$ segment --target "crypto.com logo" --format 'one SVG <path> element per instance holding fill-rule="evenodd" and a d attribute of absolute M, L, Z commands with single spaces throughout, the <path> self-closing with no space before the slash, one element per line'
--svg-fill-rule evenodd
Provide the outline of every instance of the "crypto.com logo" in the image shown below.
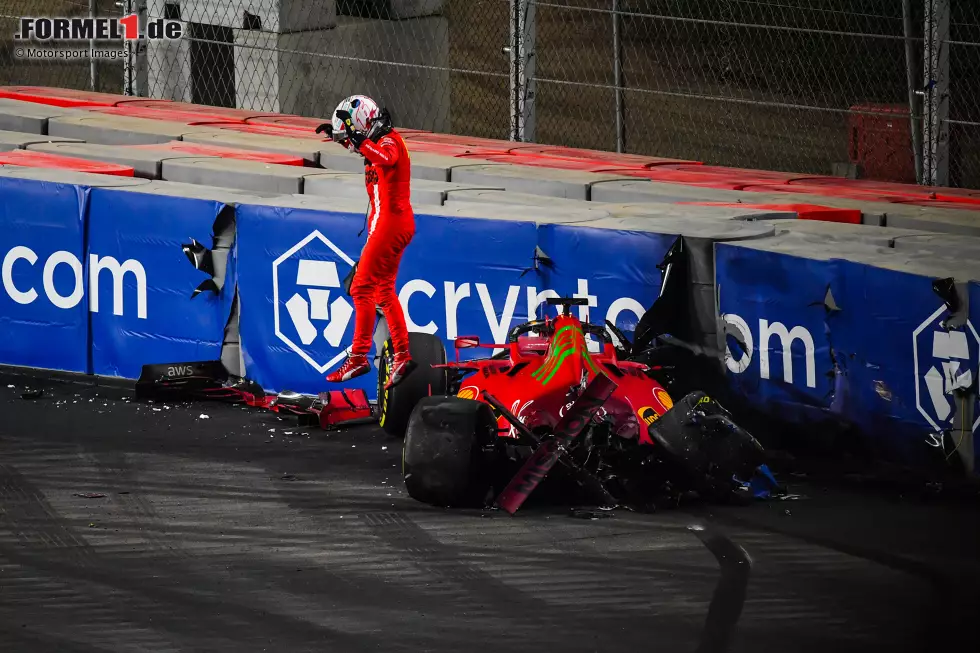
<path fill-rule="evenodd" d="M 341 280 L 355 263 L 351 259 L 318 231 L 314 231 L 275 260 L 272 267 L 273 277 L 274 323 L 276 336 L 321 374 L 342 360 L 346 352 L 342 345 L 355 310 L 344 296 Z M 331 302 L 331 293 L 339 289 L 337 295 Z M 342 276 L 338 263 L 346 267 Z"/>
<path fill-rule="evenodd" d="M 920 413 L 937 432 L 946 431 L 952 428 L 956 410 L 954 391 L 972 386 L 976 371 L 974 367 L 980 360 L 980 337 L 971 322 L 967 321 L 962 330 L 946 330 L 941 323 L 947 308 L 941 307 L 914 330 L 913 336 L 916 407 Z M 971 427 L 974 432 L 980 424 L 980 415 Z"/>
<path fill-rule="evenodd" d="M 95 17 L 58 18 L 40 17 L 21 17 L 20 22 L 20 32 L 14 35 L 15 39 L 46 42 L 57 41 L 126 40 L 131 41 L 142 39 L 157 40 L 177 40 L 183 36 L 183 26 L 180 21 L 159 18 L 147 21 L 145 34 L 140 34 L 138 14 L 131 14 L 121 18 Z"/>

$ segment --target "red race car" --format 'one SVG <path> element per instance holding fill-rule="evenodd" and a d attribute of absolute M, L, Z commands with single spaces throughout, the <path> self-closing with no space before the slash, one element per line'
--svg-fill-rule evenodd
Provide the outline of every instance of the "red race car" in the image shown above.
<path fill-rule="evenodd" d="M 544 478 L 560 478 L 585 493 L 586 501 L 606 507 L 628 504 L 646 506 L 693 491 L 705 498 L 739 497 L 762 462 L 763 449 L 753 436 L 735 424 L 725 409 L 702 392 L 692 392 L 679 399 L 671 396 L 650 365 L 628 359 L 629 344 L 615 326 L 584 323 L 571 313 L 570 306 L 585 304 L 585 299 L 548 299 L 548 304 L 563 307 L 557 318 L 530 321 L 512 328 L 506 343 L 482 344 L 477 337 L 457 337 L 455 360 L 449 361 L 438 337 L 412 332 L 412 355 L 420 364 L 414 373 L 390 391 L 383 390 L 390 357 L 388 342 L 381 349 L 379 369 L 379 423 L 388 433 L 404 437 L 403 473 L 408 493 L 417 500 L 438 506 L 475 507 L 494 505 L 513 514 Z M 478 347 L 501 350 L 494 356 L 460 361 L 460 351 Z"/>

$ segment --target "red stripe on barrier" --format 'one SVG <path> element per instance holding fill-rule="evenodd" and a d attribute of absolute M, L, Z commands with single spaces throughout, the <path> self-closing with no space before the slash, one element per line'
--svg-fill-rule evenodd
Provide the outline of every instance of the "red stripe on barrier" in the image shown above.
<path fill-rule="evenodd" d="M 127 106 L 137 107 L 146 109 L 171 110 L 198 114 L 201 120 L 231 120 L 237 122 L 245 122 L 248 118 L 266 115 L 262 112 L 224 107 L 217 107 L 180 102 L 174 102 L 166 100 L 151 100 L 143 98 L 127 103 Z"/>
<path fill-rule="evenodd" d="M 278 115 L 264 115 L 247 118 L 245 122 L 250 125 L 287 129 L 294 129 L 306 131 L 310 133 L 315 133 L 316 128 L 322 124 L 329 123 L 330 119 L 311 118 L 298 116 Z"/>
<path fill-rule="evenodd" d="M 533 144 L 519 144 L 512 147 L 512 152 L 524 155 L 538 155 L 556 158 L 566 159 L 595 161 L 609 165 L 630 168 L 643 168 L 675 164 L 700 165 L 700 161 L 695 161 L 646 156 L 631 154 L 622 154 L 568 147 Z"/>
<path fill-rule="evenodd" d="M 120 106 L 102 107 L 84 107 L 87 111 L 98 114 L 116 115 L 120 116 L 179 123 L 189 125 L 216 124 L 244 124 L 244 120 L 227 117 L 209 116 L 197 112 L 167 108 L 151 108 L 135 106 L 125 104 Z"/>
<path fill-rule="evenodd" d="M 630 167 L 610 167 L 609 163 L 596 160 L 581 160 L 535 155 L 527 155 L 519 153 L 502 154 L 488 151 L 455 155 L 461 158 L 479 158 L 498 163 L 536 167 L 560 170 L 577 171 L 625 175 L 631 172 L 641 173 L 647 169 L 638 166 Z"/>
<path fill-rule="evenodd" d="M 406 139 L 406 145 L 411 153 L 423 153 L 454 157 L 487 158 L 492 156 L 509 157 L 506 148 L 491 148 L 466 145 L 456 145 L 422 142 Z"/>
<path fill-rule="evenodd" d="M 231 159 L 254 161 L 272 164 L 301 166 L 305 164 L 302 157 L 281 153 L 275 153 L 241 149 L 224 146 L 209 145 L 180 141 L 171 141 L 167 143 L 129 146 L 125 146 L 119 149 L 134 149 L 176 152 L 186 154 L 205 156 L 212 156 Z"/>
<path fill-rule="evenodd" d="M 120 103 L 132 101 L 136 99 L 130 96 L 68 89 L 28 86 L 6 86 L 0 88 L 0 98 L 11 99 L 66 108 L 79 108 L 95 106 L 113 106 Z"/>
<path fill-rule="evenodd" d="M 134 168 L 118 164 L 88 160 L 47 153 L 24 150 L 14 150 L 9 152 L 0 153 L 0 165 L 7 165 L 40 168 L 69 170 L 90 173 L 120 176 L 133 177 L 135 172 Z"/>
<path fill-rule="evenodd" d="M 299 139 L 304 140 L 314 140 L 324 142 L 330 140 L 312 131 L 304 131 L 299 129 L 252 124 L 213 123 L 218 129 L 232 131 L 241 133 L 282 137 Z M 201 123 L 201 125 L 205 125 L 209 123 Z"/>
<path fill-rule="evenodd" d="M 762 204 L 734 202 L 705 202 L 678 202 L 678 204 L 690 205 L 744 208 L 766 210 L 795 212 L 799 219 L 851 224 L 862 224 L 862 211 L 855 209 L 846 209 L 810 204 L 800 204 L 796 203 L 784 204 Z"/>

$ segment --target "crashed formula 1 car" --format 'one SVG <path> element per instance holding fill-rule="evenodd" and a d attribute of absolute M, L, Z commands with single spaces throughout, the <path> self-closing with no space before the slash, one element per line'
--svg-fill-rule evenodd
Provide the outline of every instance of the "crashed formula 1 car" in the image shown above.
<path fill-rule="evenodd" d="M 702 328 L 694 322 L 687 275 L 690 260 L 683 239 L 678 239 L 658 268 L 663 273 L 659 298 L 636 325 L 633 343 L 612 324 L 594 325 L 571 314 L 570 306 L 585 305 L 587 299 L 549 299 L 546 304 L 562 307 L 557 318 L 532 320 L 511 329 L 505 343 L 482 344 L 477 337 L 457 337 L 455 361 L 448 361 L 442 342 L 433 335 L 411 333 L 411 349 L 418 368 L 398 386 L 385 391 L 386 371 L 390 364 L 390 342 L 382 349 L 379 365 L 379 412 L 381 425 L 389 434 L 403 436 L 403 474 L 407 490 L 414 499 L 441 507 L 500 507 L 512 515 L 543 480 L 580 490 L 585 501 L 607 508 L 619 505 L 646 508 L 675 503 L 690 493 L 705 499 L 727 501 L 784 492 L 764 463 L 765 450 L 704 388 L 721 391 L 725 385 L 717 354 L 693 344 Z M 491 357 L 460 361 L 460 351 L 479 347 L 497 350 Z"/>
<path fill-rule="evenodd" d="M 382 425 L 393 434 L 405 423 L 403 470 L 407 490 L 413 498 L 429 504 L 454 507 L 495 505 L 513 514 L 545 477 L 560 477 L 577 485 L 593 503 L 610 508 L 620 504 L 649 505 L 659 499 L 692 491 L 713 500 L 737 496 L 762 463 L 763 449 L 756 439 L 735 424 L 726 410 L 703 392 L 692 392 L 675 402 L 650 365 L 622 358 L 624 337 L 610 325 L 600 326 L 583 322 L 570 313 L 570 306 L 585 304 L 585 299 L 548 299 L 548 304 L 563 307 L 558 318 L 531 321 L 511 329 L 507 343 L 482 344 L 474 337 L 456 338 L 456 360 L 447 363 L 441 341 L 425 334 L 412 334 L 413 352 L 420 367 L 432 370 L 424 379 L 430 393 L 418 399 L 406 417 L 406 402 L 422 388 L 409 386 L 407 382 L 383 393 L 385 363 L 380 366 Z M 477 347 L 505 350 L 498 355 L 474 360 L 459 360 L 459 350 Z M 598 340 L 600 351 L 590 352 L 589 336 Z M 430 357 L 419 361 L 423 349 Z"/>

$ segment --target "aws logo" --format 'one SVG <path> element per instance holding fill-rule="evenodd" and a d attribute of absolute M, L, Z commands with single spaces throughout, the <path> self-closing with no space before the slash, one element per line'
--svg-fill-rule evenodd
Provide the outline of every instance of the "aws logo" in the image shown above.
<path fill-rule="evenodd" d="M 638 411 L 638 415 L 641 421 L 647 425 L 651 425 L 659 419 L 660 415 L 651 406 L 644 406 Z"/>

